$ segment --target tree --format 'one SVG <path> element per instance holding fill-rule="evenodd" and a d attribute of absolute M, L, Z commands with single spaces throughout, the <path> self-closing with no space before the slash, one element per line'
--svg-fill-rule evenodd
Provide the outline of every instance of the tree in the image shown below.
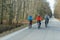
<path fill-rule="evenodd" d="M 10 2 L 13 0 L 10 0 L 9 9 L 9 24 L 11 25 L 12 24 L 13 16 L 13 4 Z"/>
<path fill-rule="evenodd" d="M 55 6 L 54 14 L 55 18 L 56 18 L 60 19 L 60 0 L 54 0 L 56 1 Z"/>
<path fill-rule="evenodd" d="M 6 1 L 4 0 L 2 0 L 2 5 L 1 16 L 1 23 L 0 24 L 3 24 L 3 14 L 5 7 L 5 5 Z"/>

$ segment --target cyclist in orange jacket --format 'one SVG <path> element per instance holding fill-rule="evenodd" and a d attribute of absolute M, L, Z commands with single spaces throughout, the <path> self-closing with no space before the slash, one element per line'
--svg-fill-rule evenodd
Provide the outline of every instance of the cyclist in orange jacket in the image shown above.
<path fill-rule="evenodd" d="M 39 14 L 36 18 L 38 26 L 38 29 L 40 29 L 42 17 L 41 17 Z"/>

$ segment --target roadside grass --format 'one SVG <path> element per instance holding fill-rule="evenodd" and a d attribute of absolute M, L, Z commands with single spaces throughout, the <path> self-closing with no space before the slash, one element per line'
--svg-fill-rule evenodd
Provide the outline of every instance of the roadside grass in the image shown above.
<path fill-rule="evenodd" d="M 17 26 L 13 25 L 0 25 L 0 37 L 2 37 L 11 33 L 15 32 L 24 28 L 28 26 L 28 24 L 24 24 L 20 26 L 15 27 Z M 33 24 L 35 23 L 37 22 L 33 22 Z"/>
<path fill-rule="evenodd" d="M 28 26 L 26 25 L 28 24 L 24 24 L 24 25 L 14 28 L 10 29 L 7 28 L 9 28 L 10 27 L 6 28 L 4 25 L 4 29 L 0 24 L 0 29 L 3 29 L 1 30 L 0 31 L 4 30 L 2 31 L 4 32 L 0 33 L 0 37 L 2 37 L 9 34 L 22 29 Z M 7 29 L 9 29 L 7 31 L 6 29 Z"/>

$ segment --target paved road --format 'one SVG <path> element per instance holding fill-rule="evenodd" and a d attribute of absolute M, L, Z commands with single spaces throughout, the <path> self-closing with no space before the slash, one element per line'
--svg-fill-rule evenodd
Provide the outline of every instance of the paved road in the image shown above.
<path fill-rule="evenodd" d="M 27 28 L 23 29 L 11 34 L 4 37 L 1 37 L 1 40 L 60 40 L 60 21 L 56 20 L 58 19 L 52 18 L 51 18 L 48 25 L 48 29 L 47 27 L 46 29 L 43 21 L 40 29 L 37 29 L 37 24 L 34 24 L 32 28 L 33 29 L 29 29 Z"/>

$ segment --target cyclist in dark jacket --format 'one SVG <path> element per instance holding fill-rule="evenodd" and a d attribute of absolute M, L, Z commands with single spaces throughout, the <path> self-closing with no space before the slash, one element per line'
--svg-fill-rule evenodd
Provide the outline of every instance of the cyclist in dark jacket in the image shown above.
<path fill-rule="evenodd" d="M 49 22 L 49 16 L 47 15 L 45 15 L 45 26 L 46 28 Z"/>

